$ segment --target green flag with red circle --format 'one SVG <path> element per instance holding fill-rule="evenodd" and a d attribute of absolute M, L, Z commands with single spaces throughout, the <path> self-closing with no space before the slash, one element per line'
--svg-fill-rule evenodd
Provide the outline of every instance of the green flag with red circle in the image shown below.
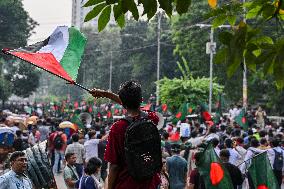
<path fill-rule="evenodd" d="M 199 160 L 197 164 L 197 167 L 200 174 L 204 179 L 205 187 L 207 189 L 230 189 L 234 188 L 229 173 L 226 168 L 222 165 L 220 160 L 216 153 L 215 152 L 213 147 L 211 143 L 210 143 L 205 150 L 201 155 Z"/>
<path fill-rule="evenodd" d="M 251 160 L 251 164 L 249 168 L 248 167 L 248 171 L 251 177 L 253 183 L 255 187 L 255 189 L 279 189 L 279 187 L 276 179 L 269 160 L 267 156 L 267 152 L 265 152 L 256 156 Z"/>
<path fill-rule="evenodd" d="M 234 118 L 234 121 L 245 130 L 249 129 L 248 128 L 248 121 L 246 115 L 245 109 L 241 109 L 243 110 L 239 113 L 239 115 Z"/>

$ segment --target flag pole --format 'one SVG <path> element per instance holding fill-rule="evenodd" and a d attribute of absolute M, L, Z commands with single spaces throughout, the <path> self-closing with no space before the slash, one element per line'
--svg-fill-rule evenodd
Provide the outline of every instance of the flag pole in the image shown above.
<path fill-rule="evenodd" d="M 238 167 L 244 163 L 247 163 L 245 162 L 249 161 L 254 158 L 262 154 L 267 153 L 267 151 L 263 151 L 265 152 L 262 152 L 258 154 L 257 154 L 250 158 L 244 161 L 238 165 L 236 166 Z"/>
<path fill-rule="evenodd" d="M 79 84 L 74 81 L 67 80 L 67 79 L 57 74 L 53 73 L 50 71 L 35 64 L 31 62 L 25 60 L 20 57 L 18 57 L 9 52 L 9 49 L 2 49 L 2 51 L 3 53 L 8 55 L 12 55 L 12 56 L 22 60 L 23 61 L 27 62 L 27 63 L 31 64 L 36 67 L 45 71 L 58 77 L 68 82 L 68 84 L 72 84 L 77 86 L 82 89 L 86 90 L 87 92 L 91 92 L 91 90 L 85 87 L 80 84 Z"/>

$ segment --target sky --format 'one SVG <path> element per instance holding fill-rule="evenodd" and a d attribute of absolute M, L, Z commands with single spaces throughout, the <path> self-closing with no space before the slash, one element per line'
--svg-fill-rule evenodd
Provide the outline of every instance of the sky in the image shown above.
<path fill-rule="evenodd" d="M 39 27 L 38 25 L 34 30 L 35 34 L 34 34 L 29 38 L 28 43 L 30 44 L 43 40 L 49 36 L 57 26 L 64 25 L 70 26 L 71 24 L 72 4 L 72 0 L 23 0 L 24 9 L 29 13 L 30 17 L 39 23 Z"/>

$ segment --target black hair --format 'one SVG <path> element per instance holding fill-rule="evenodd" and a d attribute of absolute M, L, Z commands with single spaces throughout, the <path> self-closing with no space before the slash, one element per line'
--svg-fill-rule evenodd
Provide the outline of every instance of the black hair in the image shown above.
<path fill-rule="evenodd" d="M 267 143 L 267 139 L 264 137 L 260 139 L 260 144 L 263 145 Z"/>
<path fill-rule="evenodd" d="M 265 130 L 261 130 L 260 132 L 259 130 L 259 135 L 261 138 L 266 136 L 266 134 L 267 134 Z"/>
<path fill-rule="evenodd" d="M 163 137 L 166 141 L 169 137 L 169 134 L 167 132 L 163 132 Z"/>
<path fill-rule="evenodd" d="M 272 143 L 273 147 L 276 147 L 280 145 L 280 140 L 278 138 L 274 138 L 271 143 Z"/>
<path fill-rule="evenodd" d="M 22 131 L 21 130 L 17 130 L 16 132 L 16 136 L 19 137 L 22 135 Z"/>
<path fill-rule="evenodd" d="M 128 81 L 122 84 L 119 89 L 118 94 L 124 108 L 128 109 L 133 110 L 139 109 L 142 97 L 142 93 L 141 86 L 138 82 L 131 80 L 132 81 Z"/>
<path fill-rule="evenodd" d="M 252 147 L 258 148 L 257 147 L 259 146 L 259 142 L 256 138 L 252 138 L 250 143 Z"/>
<path fill-rule="evenodd" d="M 191 137 L 193 138 L 197 137 L 197 133 L 198 132 L 194 131 L 192 132 L 191 133 Z"/>
<path fill-rule="evenodd" d="M 101 139 L 102 137 L 101 133 L 100 135 L 99 133 L 97 136 L 97 139 Z"/>
<path fill-rule="evenodd" d="M 79 140 L 79 135 L 76 133 L 75 132 L 72 136 L 72 141 L 74 142 L 78 142 Z"/>
<path fill-rule="evenodd" d="M 96 136 L 96 131 L 89 131 L 88 134 L 89 139 L 91 139 L 95 134 Z"/>
<path fill-rule="evenodd" d="M 209 132 L 212 133 L 216 133 L 217 132 L 217 128 L 214 126 L 213 126 L 209 128 Z"/>
<path fill-rule="evenodd" d="M 9 160 L 11 161 L 9 162 L 13 162 L 14 161 L 19 157 L 25 156 L 25 153 L 21 151 L 16 151 L 12 153 Z"/>
<path fill-rule="evenodd" d="M 230 153 L 229 150 L 225 149 L 222 149 L 220 152 L 219 156 L 222 157 L 230 158 L 228 157 L 230 157 Z"/>
<path fill-rule="evenodd" d="M 230 138 L 226 138 L 228 139 L 224 139 L 226 140 L 224 141 L 227 148 L 232 148 L 232 144 L 233 142 Z"/>
<path fill-rule="evenodd" d="M 216 138 L 213 138 L 211 141 L 214 148 L 218 146 L 219 142 L 220 141 Z"/>
<path fill-rule="evenodd" d="M 176 143 L 172 143 L 174 144 L 171 144 L 171 150 L 176 153 L 179 153 L 181 150 L 181 145 Z"/>
<path fill-rule="evenodd" d="M 98 168 L 102 166 L 102 162 L 99 158 L 95 157 L 91 158 L 90 158 L 87 164 L 85 169 L 84 170 L 86 174 L 90 175 L 95 173 Z"/>
<path fill-rule="evenodd" d="M 253 135 L 253 133 L 252 129 L 249 129 L 248 131 L 248 135 Z"/>
<path fill-rule="evenodd" d="M 65 154 L 65 160 L 68 161 L 71 156 L 75 155 L 75 153 L 71 153 L 73 152 Z"/>

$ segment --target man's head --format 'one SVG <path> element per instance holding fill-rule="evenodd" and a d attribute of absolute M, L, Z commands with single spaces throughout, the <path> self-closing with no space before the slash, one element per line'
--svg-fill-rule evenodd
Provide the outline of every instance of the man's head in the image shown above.
<path fill-rule="evenodd" d="M 175 143 L 171 145 L 171 149 L 174 154 L 179 154 L 181 150 L 181 145 L 177 143 Z"/>
<path fill-rule="evenodd" d="M 72 135 L 72 141 L 74 142 L 78 142 L 79 140 L 79 135 L 76 133 Z"/>
<path fill-rule="evenodd" d="M 74 165 L 76 162 L 76 154 L 74 153 L 68 153 L 65 155 L 65 159 L 69 166 L 70 165 Z"/>
<path fill-rule="evenodd" d="M 92 139 L 96 137 L 96 131 L 92 131 L 94 130 L 90 131 L 89 130 L 88 135 L 89 139 Z"/>
<path fill-rule="evenodd" d="M 19 138 L 21 138 L 22 134 L 22 131 L 21 130 L 17 130 L 16 132 L 16 136 Z"/>
<path fill-rule="evenodd" d="M 141 98 L 142 100 L 142 93 L 141 86 L 138 82 L 134 81 L 127 81 L 120 86 L 118 93 L 120 99 L 124 108 L 131 110 L 136 110 L 140 108 Z"/>
<path fill-rule="evenodd" d="M 230 154 L 229 150 L 225 149 L 222 149 L 220 152 L 220 158 L 222 162 L 227 163 L 229 160 Z"/>
<path fill-rule="evenodd" d="M 225 139 L 224 144 L 225 142 L 225 147 L 228 148 L 232 148 L 233 146 L 233 142 L 230 138 L 226 138 L 228 139 Z"/>
<path fill-rule="evenodd" d="M 25 153 L 20 151 L 17 151 L 13 153 L 12 154 L 10 157 L 10 163 L 13 171 L 17 173 L 24 173 L 26 171 L 27 167 L 27 159 Z"/>

